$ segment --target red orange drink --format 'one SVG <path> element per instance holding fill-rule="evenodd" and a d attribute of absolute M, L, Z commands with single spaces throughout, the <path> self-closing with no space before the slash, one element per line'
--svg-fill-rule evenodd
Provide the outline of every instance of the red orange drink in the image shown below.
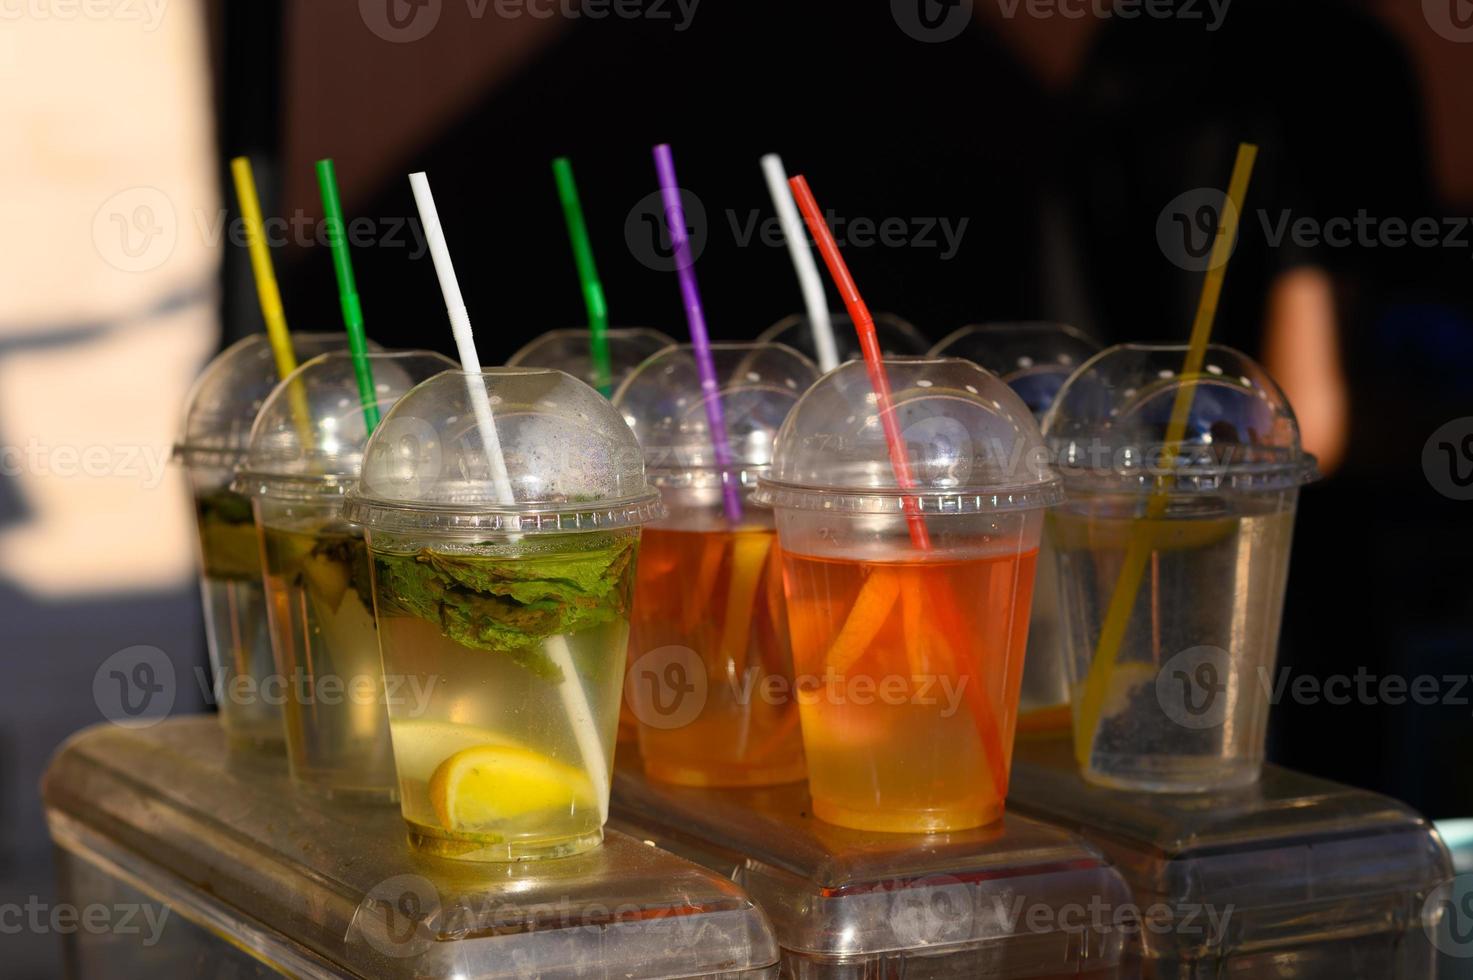
<path fill-rule="evenodd" d="M 968 361 L 898 357 L 884 362 L 892 388 L 893 428 L 909 463 L 903 487 L 879 413 L 882 409 L 864 365 L 853 361 L 824 376 L 796 405 L 778 436 L 771 472 L 760 480 L 756 499 L 773 507 L 784 556 L 785 589 L 813 814 L 831 823 L 871 831 L 923 833 L 958 831 L 991 823 L 1003 816 L 1043 513 L 1058 496 L 1058 481 L 1042 458 L 1041 436 L 1028 409 L 1004 383 Z"/>
<path fill-rule="evenodd" d="M 762 786 L 803 780 L 805 770 L 782 581 L 782 561 L 770 510 L 732 503 L 744 499 L 770 461 L 775 434 L 791 407 L 818 377 L 814 364 L 794 350 L 779 344 L 716 344 L 710 352 L 720 388 L 709 396 L 703 389 L 692 347 L 671 347 L 645 362 L 616 393 L 614 403 L 639 438 L 650 482 L 659 488 L 669 517 L 645 528 L 637 579 L 624 699 L 637 717 L 641 758 L 650 778 L 690 786 Z M 720 398 L 729 460 L 718 464 L 709 427 L 706 398 Z"/>
<path fill-rule="evenodd" d="M 645 533 L 634 606 L 633 649 L 647 651 L 680 645 L 698 653 L 689 663 L 705 675 L 705 705 L 689 723 L 669 729 L 646 724 L 641 733 L 641 747 L 647 772 L 654 778 L 687 785 L 767 785 L 801 780 L 805 772 L 797 706 L 792 696 L 793 669 L 783 592 L 781 555 L 771 526 L 739 530 L 687 531 L 653 527 Z M 633 685 L 660 685 L 664 681 L 635 669 L 626 681 Z M 653 706 L 652 691 L 636 691 L 634 696 Z"/>
<path fill-rule="evenodd" d="M 1035 550 L 969 559 L 874 562 L 787 555 L 786 564 L 792 634 L 815 815 L 830 822 L 880 831 L 947 831 L 987 824 L 1002 816 L 1036 556 Z"/>

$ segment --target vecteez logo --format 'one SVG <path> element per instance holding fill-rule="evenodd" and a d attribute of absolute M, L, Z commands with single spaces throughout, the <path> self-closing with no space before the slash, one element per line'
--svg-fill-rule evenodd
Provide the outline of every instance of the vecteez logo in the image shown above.
<path fill-rule="evenodd" d="M 1425 442 L 1422 457 L 1424 476 L 1437 492 L 1450 499 L 1460 501 L 1473 501 L 1473 416 L 1451 420 L 1440 427 Z"/>
<path fill-rule="evenodd" d="M 1422 918 L 1424 931 L 1435 949 L 1447 956 L 1459 959 L 1473 958 L 1473 876 L 1463 875 L 1433 889 L 1423 903 Z"/>
<path fill-rule="evenodd" d="M 1175 196 L 1160 212 L 1156 227 L 1157 242 L 1164 256 L 1181 269 L 1194 272 L 1206 271 L 1214 266 L 1213 253 L 1219 237 L 1227 223 L 1225 219 L 1229 214 L 1236 225 L 1236 210 L 1224 191 L 1212 188 L 1196 188 Z M 1217 265 L 1225 264 L 1237 247 L 1236 238 L 1217 261 Z"/>
<path fill-rule="evenodd" d="M 164 719 L 173 707 L 176 691 L 176 679 L 173 663 L 161 648 L 139 645 L 120 650 L 108 657 L 95 671 L 92 686 L 94 702 L 105 719 L 123 727 L 134 728 L 151 727 Z"/>
<path fill-rule="evenodd" d="M 1459 43 L 1473 42 L 1473 3 L 1468 0 L 1422 0 L 1423 17 L 1435 33 L 1447 40 Z"/>
<path fill-rule="evenodd" d="M 179 224 L 176 210 L 170 197 L 156 187 L 132 187 L 113 195 L 101 204 L 94 215 L 92 231 L 94 244 L 99 254 L 108 264 L 121 271 L 132 273 L 143 273 L 159 268 L 173 255 L 179 236 Z"/>
<path fill-rule="evenodd" d="M 627 214 L 624 229 L 626 244 L 637 261 L 654 271 L 665 273 L 677 271 L 679 264 L 669 228 L 669 219 L 661 191 L 654 191 L 639 200 Z M 696 195 L 684 189 L 679 189 L 682 215 L 676 216 L 677 220 L 683 217 L 686 235 L 689 241 L 691 263 L 697 261 L 705 248 L 709 237 L 709 227 L 705 205 Z"/>
<path fill-rule="evenodd" d="M 668 731 L 684 727 L 692 723 L 699 717 L 707 702 L 709 683 L 705 663 L 697 652 L 685 646 L 671 645 L 650 650 L 634 662 L 627 675 L 625 697 L 631 710 L 640 723 L 657 730 Z"/>
<path fill-rule="evenodd" d="M 396 958 L 418 957 L 433 946 L 437 938 L 435 924 L 442 912 L 441 897 L 432 883 L 419 875 L 407 874 L 384 880 L 368 891 L 357 909 L 348 931 L 349 942 L 360 939 L 384 955 Z"/>
<path fill-rule="evenodd" d="M 1174 655 L 1161 666 L 1156 679 L 1157 699 L 1164 713 L 1174 722 L 1184 728 L 1198 730 L 1219 728 L 1223 725 L 1236 698 L 1237 687 L 1229 683 L 1232 670 L 1231 656 L 1227 651 L 1215 646 L 1196 646 Z"/>
<path fill-rule="evenodd" d="M 383 40 L 393 43 L 409 43 L 423 39 L 436 27 L 441 16 L 443 0 L 359 0 L 358 5 L 361 19 L 370 31 Z"/>
<path fill-rule="evenodd" d="M 891 0 L 892 16 L 898 26 L 912 39 L 925 43 L 942 43 L 957 38 L 966 30 L 972 19 L 974 0 Z"/>

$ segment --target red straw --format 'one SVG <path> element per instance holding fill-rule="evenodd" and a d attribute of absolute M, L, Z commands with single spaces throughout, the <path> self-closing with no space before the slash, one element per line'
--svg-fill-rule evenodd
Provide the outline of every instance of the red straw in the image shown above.
<path fill-rule="evenodd" d="M 855 326 L 871 383 L 876 395 L 880 418 L 897 484 L 903 490 L 913 489 L 915 485 L 899 424 L 893 412 L 891 390 L 871 313 L 862 298 L 804 176 L 798 174 L 789 180 L 796 202 L 819 249 Z M 930 550 L 931 542 L 918 500 L 912 496 L 905 496 L 903 502 L 912 542 L 919 550 Z"/>
<path fill-rule="evenodd" d="M 794 196 L 854 323 L 875 394 L 897 484 L 904 490 L 915 486 L 898 420 L 894 416 L 889 379 L 884 367 L 872 316 L 862 298 L 804 177 L 800 175 L 788 180 Z M 1007 793 L 1008 758 L 992 706 L 999 703 L 988 689 L 985 672 L 978 671 L 972 657 L 962 649 L 956 666 L 997 793 L 1002 799 Z M 931 540 L 916 496 L 902 498 L 913 545 L 920 550 L 931 550 Z M 938 590 L 931 597 L 943 628 L 957 629 L 963 621 L 949 590 Z M 965 636 L 954 631 L 951 636 Z"/>

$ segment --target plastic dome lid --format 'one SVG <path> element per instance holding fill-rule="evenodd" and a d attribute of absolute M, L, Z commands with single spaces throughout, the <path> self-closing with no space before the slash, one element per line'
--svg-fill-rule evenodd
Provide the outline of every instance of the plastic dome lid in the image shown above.
<path fill-rule="evenodd" d="M 611 403 L 592 388 L 562 371 L 528 368 L 490 368 L 477 375 L 451 370 L 425 381 L 399 400 L 367 442 L 359 486 L 346 497 L 345 518 L 375 529 L 404 532 L 518 532 L 584 531 L 640 524 L 664 516 L 658 493 L 645 480 L 643 460 L 634 436 Z M 501 498 L 471 392 L 481 391 L 490 405 L 511 491 L 511 500 Z"/>
<path fill-rule="evenodd" d="M 1298 424 L 1286 397 L 1261 366 L 1241 352 L 1219 345 L 1209 345 L 1200 374 L 1188 380 L 1180 374 L 1187 352 L 1186 346 L 1125 344 L 1109 348 L 1090 360 L 1065 385 L 1045 419 L 1044 430 L 1051 456 L 1070 490 L 1105 492 L 1168 490 L 1176 492 L 1283 489 L 1310 481 L 1317 475 L 1314 458 L 1302 450 Z M 1175 401 L 1187 383 L 1192 393 L 1183 440 L 1167 455 L 1165 441 Z"/>
<path fill-rule="evenodd" d="M 206 366 L 188 396 L 183 431 L 175 447 L 175 457 L 187 465 L 233 468 L 243 460 L 249 447 L 252 427 L 262 405 L 280 381 L 272 349 L 265 334 L 254 334 L 231 345 Z M 292 346 L 299 364 L 322 353 L 347 349 L 347 335 L 340 331 L 328 333 L 292 333 Z M 370 340 L 370 351 L 382 349 Z"/>
<path fill-rule="evenodd" d="M 974 362 L 1002 378 L 1020 397 L 1040 421 L 1069 376 L 1101 349 L 1100 345 L 1076 328 L 1064 324 L 1044 321 L 998 322 L 963 327 L 949 335 L 931 350 L 931 356 L 961 357 Z"/>
<path fill-rule="evenodd" d="M 369 435 L 351 353 L 343 351 L 317 355 L 276 386 L 257 415 L 247 455 L 233 487 L 237 492 L 278 497 L 310 498 L 341 495 L 356 484 Z M 368 354 L 380 417 L 387 413 L 400 398 L 419 383 L 442 372 L 457 368 L 454 362 L 439 354 L 425 351 L 397 351 Z"/>
<path fill-rule="evenodd" d="M 506 363 L 506 367 L 525 367 L 546 368 L 564 371 L 592 386 L 597 387 L 592 367 L 589 331 L 585 328 L 552 330 L 523 346 Z M 611 373 L 610 386 L 614 391 L 645 360 L 677 341 L 659 331 L 646 328 L 620 328 L 607 331 Z"/>
<path fill-rule="evenodd" d="M 770 475 L 761 478 L 755 500 L 778 507 L 899 514 L 907 497 L 916 501 L 923 514 L 973 513 L 1045 507 L 1061 499 L 1060 483 L 1050 468 L 1038 426 L 1028 409 L 1006 384 L 972 362 L 959 359 L 895 358 L 885 360 L 897 419 L 908 453 L 915 489 L 903 490 L 898 485 L 865 363 L 850 362 L 824 376 L 800 400 L 780 430 Z"/>
<path fill-rule="evenodd" d="M 887 357 L 926 355 L 931 345 L 915 326 L 895 314 L 881 312 L 873 314 L 877 337 L 883 355 Z M 812 359 L 817 359 L 817 352 L 806 312 L 784 318 L 763 331 L 757 338 L 759 342 L 782 343 L 792 347 Z M 831 313 L 831 321 L 840 362 L 863 359 L 852 319 L 846 312 L 836 311 Z"/>
<path fill-rule="evenodd" d="M 650 481 L 658 486 L 701 486 L 721 483 L 722 470 L 717 464 L 706 411 L 709 397 L 702 388 L 693 348 L 689 345 L 672 346 L 644 363 L 617 391 L 613 402 L 640 443 Z M 711 352 L 720 387 L 715 396 L 720 401 L 732 463 L 731 470 L 742 484 L 754 483 L 757 472 L 770 465 L 777 432 L 798 400 L 820 376 L 815 364 L 795 350 L 783 344 L 750 343 L 746 344 L 712 344 Z"/>

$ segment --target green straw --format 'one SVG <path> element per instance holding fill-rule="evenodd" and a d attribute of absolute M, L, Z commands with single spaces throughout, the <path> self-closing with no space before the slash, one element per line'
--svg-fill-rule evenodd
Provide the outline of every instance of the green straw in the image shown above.
<path fill-rule="evenodd" d="M 551 163 L 571 242 L 589 318 L 590 352 L 595 387 L 606 397 L 612 396 L 612 373 L 607 335 L 608 315 L 604 292 L 598 275 L 570 161 L 565 157 L 558 157 Z"/>
<path fill-rule="evenodd" d="M 366 427 L 371 434 L 380 420 L 373 374 L 369 363 L 363 315 L 346 238 L 345 225 L 334 165 L 330 158 L 316 162 L 316 171 L 322 197 L 327 236 L 333 259 L 341 306 L 360 395 Z"/>

